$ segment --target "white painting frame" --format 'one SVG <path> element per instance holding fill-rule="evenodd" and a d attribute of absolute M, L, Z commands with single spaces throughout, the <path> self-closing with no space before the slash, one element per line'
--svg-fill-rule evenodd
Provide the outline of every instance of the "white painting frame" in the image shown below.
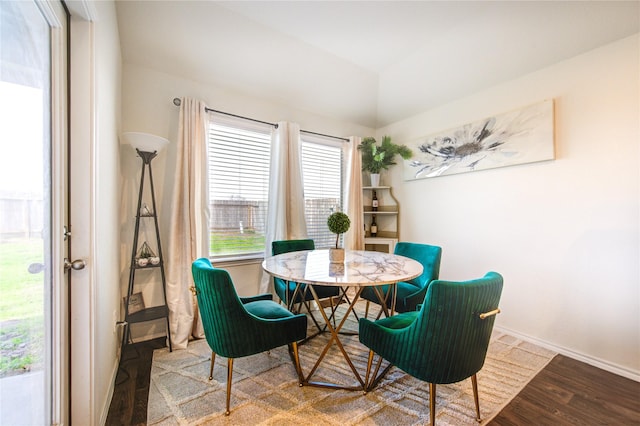
<path fill-rule="evenodd" d="M 552 99 L 527 106 L 514 111 L 492 116 L 445 131 L 419 138 L 406 144 L 413 152 L 413 158 L 404 161 L 404 181 L 436 177 L 535 162 L 551 160 L 555 159 L 554 142 L 554 107 Z"/>

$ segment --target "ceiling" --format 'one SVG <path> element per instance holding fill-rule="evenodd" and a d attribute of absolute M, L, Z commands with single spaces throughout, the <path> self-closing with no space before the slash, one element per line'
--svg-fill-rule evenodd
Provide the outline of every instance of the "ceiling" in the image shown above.
<path fill-rule="evenodd" d="M 380 127 L 609 43 L 640 31 L 640 1 L 467 1 L 186 1 L 146 1 L 118 0 L 116 6 L 124 62 L 143 66 L 321 115 L 375 128 Z"/>

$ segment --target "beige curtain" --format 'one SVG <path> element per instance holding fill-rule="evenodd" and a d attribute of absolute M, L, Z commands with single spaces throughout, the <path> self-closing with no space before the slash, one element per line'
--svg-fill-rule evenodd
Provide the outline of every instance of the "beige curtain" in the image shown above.
<path fill-rule="evenodd" d="M 207 177 L 207 147 L 206 138 L 207 116 L 204 102 L 183 97 L 181 102 L 173 194 L 170 211 L 170 227 L 166 259 L 167 281 L 167 301 L 170 313 L 170 324 L 173 347 L 179 349 L 186 348 L 190 337 L 204 338 L 204 331 L 200 320 L 196 299 L 189 288 L 193 285 L 191 265 L 196 258 L 209 256 L 209 238 L 208 225 L 209 221 Z"/>
<path fill-rule="evenodd" d="M 278 122 L 278 127 L 273 129 L 272 134 L 269 190 L 266 226 L 265 249 L 265 258 L 271 256 L 271 246 L 273 241 L 288 239 L 303 239 L 308 237 L 305 218 L 304 193 L 301 156 L 300 128 L 296 123 Z M 272 291 L 270 275 L 263 271 L 259 292 L 263 293 Z"/>
<path fill-rule="evenodd" d="M 357 146 L 361 143 L 361 137 L 350 137 L 350 144 L 345 144 L 344 151 L 344 156 L 347 160 L 345 194 L 344 193 L 345 205 L 344 211 L 348 214 L 351 221 L 351 226 L 349 230 L 345 235 L 345 248 L 353 250 L 364 250 L 364 222 L 362 210 L 363 197 L 362 190 L 361 156 Z"/>

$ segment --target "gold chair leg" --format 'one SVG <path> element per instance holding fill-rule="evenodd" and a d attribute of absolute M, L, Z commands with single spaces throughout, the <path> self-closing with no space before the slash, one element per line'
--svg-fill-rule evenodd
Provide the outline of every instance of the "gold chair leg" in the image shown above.
<path fill-rule="evenodd" d="M 374 351 L 370 349 L 369 353 L 366 371 L 365 379 L 364 392 L 362 393 L 366 394 L 368 390 L 369 380 L 373 358 L 374 358 Z"/>
<path fill-rule="evenodd" d="M 298 348 L 297 342 L 292 342 L 291 345 L 292 350 L 294 355 L 294 359 L 296 371 L 298 375 L 299 381 L 299 386 L 302 386 L 303 384 L 304 379 L 300 363 Z"/>
<path fill-rule="evenodd" d="M 210 366 L 210 369 L 209 380 L 212 380 L 213 378 L 213 373 L 215 358 L 216 354 L 212 351 Z"/>
<path fill-rule="evenodd" d="M 475 374 L 471 376 L 473 390 L 475 406 L 476 410 L 476 418 L 477 422 L 481 422 L 481 418 L 479 404 L 479 399 L 477 381 L 477 375 Z"/>
<path fill-rule="evenodd" d="M 367 299 L 366 303 L 365 312 L 365 319 L 368 318 L 368 314 L 370 303 Z"/>
<path fill-rule="evenodd" d="M 435 425 L 435 419 L 436 391 L 436 384 L 432 383 L 429 383 L 430 401 L 430 425 L 433 426 Z"/>
<path fill-rule="evenodd" d="M 233 358 L 228 358 L 228 362 L 227 383 L 226 406 L 226 409 L 225 416 L 229 416 L 230 414 L 230 400 L 231 390 L 232 378 L 233 362 Z"/>

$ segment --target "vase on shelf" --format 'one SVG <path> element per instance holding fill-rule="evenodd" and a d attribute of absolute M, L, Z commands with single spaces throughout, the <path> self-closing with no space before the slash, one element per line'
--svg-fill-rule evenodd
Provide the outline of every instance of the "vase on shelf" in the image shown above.
<path fill-rule="evenodd" d="M 371 186 L 374 187 L 378 187 L 380 184 L 380 174 L 378 173 L 372 173 L 370 174 Z"/>

